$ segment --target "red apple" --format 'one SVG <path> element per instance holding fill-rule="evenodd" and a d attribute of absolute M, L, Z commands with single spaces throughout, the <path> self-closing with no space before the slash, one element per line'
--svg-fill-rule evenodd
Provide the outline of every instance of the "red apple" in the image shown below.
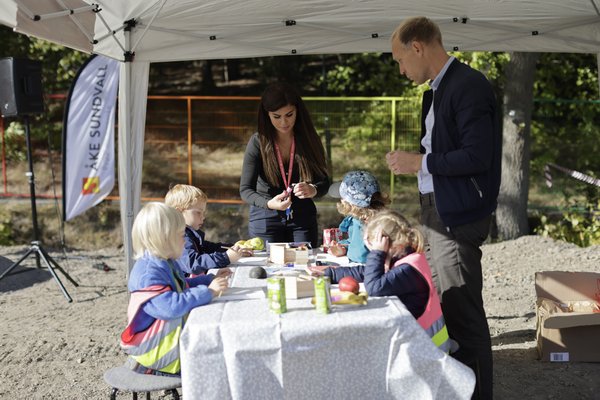
<path fill-rule="evenodd" d="M 341 278 L 338 283 L 338 287 L 340 291 L 344 291 L 351 292 L 355 294 L 359 294 L 359 283 L 354 278 L 350 276 L 346 276 L 346 277 Z"/>

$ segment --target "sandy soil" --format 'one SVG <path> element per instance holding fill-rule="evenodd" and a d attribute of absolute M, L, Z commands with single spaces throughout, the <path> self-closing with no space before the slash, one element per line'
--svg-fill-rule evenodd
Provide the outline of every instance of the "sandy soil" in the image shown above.
<path fill-rule="evenodd" d="M 102 378 L 104 370 L 122 363 L 125 357 L 119 347 L 117 338 L 124 326 L 127 302 L 126 273 L 123 254 L 120 250 L 110 248 L 94 251 L 79 251 L 66 254 L 50 253 L 56 260 L 80 285 L 75 288 L 63 275 L 59 276 L 74 301 L 69 304 L 48 271 L 35 269 L 34 257 L 27 257 L 25 272 L 9 275 L 0 281 L 0 311 L 2 318 L 0 333 L 0 399 L 105 399 L 109 397 L 109 389 Z M 534 272 L 543 270 L 600 271 L 600 246 L 584 248 L 535 236 L 526 236 L 516 240 L 483 245 L 484 294 L 494 347 L 496 399 L 600 399 L 600 363 L 542 363 L 536 359 Z M 0 247 L 0 272 L 4 270 L 25 253 L 26 246 Z M 93 266 L 104 262 L 111 270 L 106 272 Z M 132 397 L 121 395 L 122 399 Z"/>

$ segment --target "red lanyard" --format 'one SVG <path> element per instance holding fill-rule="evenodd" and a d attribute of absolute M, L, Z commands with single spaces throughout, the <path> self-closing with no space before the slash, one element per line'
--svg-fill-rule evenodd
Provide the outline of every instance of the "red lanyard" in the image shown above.
<path fill-rule="evenodd" d="M 295 152 L 295 140 L 296 139 L 292 138 L 292 144 L 291 142 L 288 171 L 287 177 L 283 166 L 283 162 L 281 154 L 279 147 L 277 143 L 273 144 L 275 145 L 276 154 L 278 161 L 280 170 L 285 188 L 289 192 L 291 188 L 292 172 L 293 168 L 293 164 Z"/>

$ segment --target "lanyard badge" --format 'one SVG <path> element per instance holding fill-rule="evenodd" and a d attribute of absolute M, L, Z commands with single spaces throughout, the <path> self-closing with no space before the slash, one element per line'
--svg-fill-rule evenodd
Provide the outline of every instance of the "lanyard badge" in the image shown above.
<path fill-rule="evenodd" d="M 293 184 L 291 184 L 292 176 L 293 164 L 295 152 L 295 140 L 293 137 L 290 149 L 289 162 L 288 169 L 288 173 L 286 174 L 283 166 L 283 162 L 279 146 L 275 143 L 275 148 L 281 175 L 283 180 L 284 185 L 288 194 L 288 196 L 292 196 Z M 291 220 L 293 217 L 293 211 L 291 205 L 285 211 L 287 220 Z"/>
<path fill-rule="evenodd" d="M 285 210 L 286 216 L 286 220 L 291 220 L 293 217 L 293 211 L 290 204 L 290 206 Z M 288 196 L 292 196 L 292 193 L 294 184 L 292 184 L 286 188 L 286 192 L 288 193 Z M 290 178 L 288 179 L 291 179 L 291 174 L 290 172 Z"/>

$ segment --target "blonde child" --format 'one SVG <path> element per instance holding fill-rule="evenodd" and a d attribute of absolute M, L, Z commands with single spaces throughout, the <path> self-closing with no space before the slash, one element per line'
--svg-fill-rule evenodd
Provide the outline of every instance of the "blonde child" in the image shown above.
<path fill-rule="evenodd" d="M 124 350 L 133 360 L 131 367 L 138 372 L 162 375 L 180 374 L 179 350 L 179 338 L 188 313 L 194 308 L 206 304 L 227 288 L 227 277 L 232 272 L 228 269 L 221 269 L 215 278 L 213 274 L 199 276 L 194 278 L 185 278 L 176 260 L 183 254 L 185 222 L 180 212 L 162 203 L 150 202 L 140 211 L 134 222 L 132 232 L 132 242 L 135 253 L 136 261 L 130 273 L 128 289 L 131 294 L 128 310 L 128 325 L 121 335 L 121 345 Z"/>
<path fill-rule="evenodd" d="M 378 213 L 371 218 L 365 229 L 365 242 L 370 251 L 365 266 L 333 268 L 325 269 L 325 275 L 330 277 L 333 283 L 337 283 L 343 276 L 352 276 L 360 282 L 364 282 L 365 288 L 370 296 L 397 296 L 430 336 L 435 344 L 446 353 L 456 344 L 449 339 L 441 309 L 439 298 L 431 276 L 431 270 L 424 254 L 424 240 L 420 231 L 412 227 L 404 217 L 395 212 L 387 210 Z"/>
<path fill-rule="evenodd" d="M 333 242 L 329 247 L 331 254 L 338 256 L 347 255 L 350 261 L 365 264 L 368 252 L 369 252 L 363 241 L 363 225 L 377 212 L 385 208 L 389 202 L 388 197 L 381 193 L 379 183 L 373 175 L 366 171 L 359 170 L 348 172 L 340 183 L 331 185 L 328 195 L 341 199 L 337 206 L 338 212 L 345 216 L 339 227 L 340 231 L 349 237 L 339 242 Z"/>
<path fill-rule="evenodd" d="M 207 196 L 202 190 L 194 186 L 182 184 L 177 184 L 170 188 L 165 197 L 165 204 L 174 208 L 181 212 L 186 223 L 185 236 L 185 249 L 181 264 L 184 271 L 189 274 L 200 274 L 205 273 L 210 269 L 224 267 L 240 259 L 245 253 L 236 246 L 232 246 L 221 243 L 215 243 L 205 240 L 205 234 L 201 229 L 206 216 Z"/>

